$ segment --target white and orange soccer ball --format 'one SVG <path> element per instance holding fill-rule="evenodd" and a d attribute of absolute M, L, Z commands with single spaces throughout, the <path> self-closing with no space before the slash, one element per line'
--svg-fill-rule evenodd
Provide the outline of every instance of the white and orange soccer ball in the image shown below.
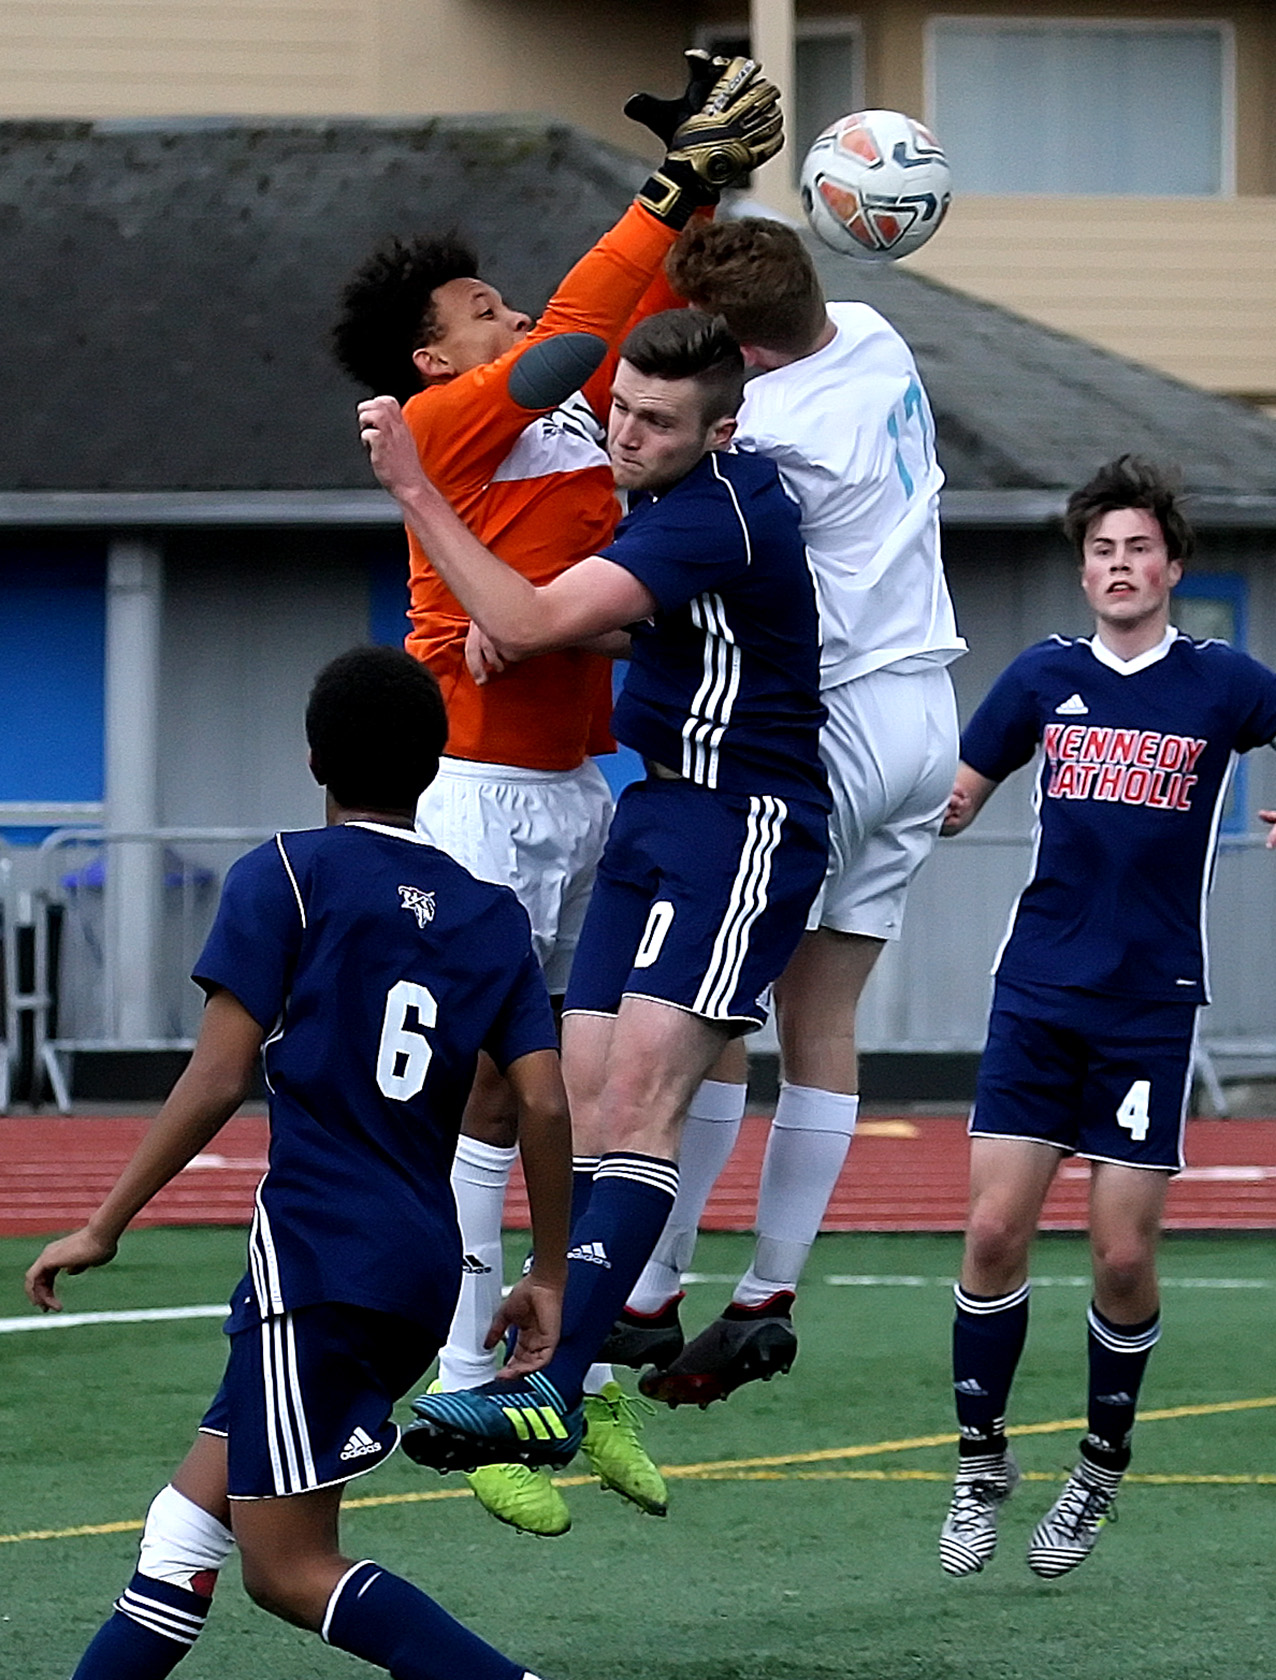
<path fill-rule="evenodd" d="M 825 129 L 809 148 L 801 172 L 801 198 L 810 226 L 825 244 L 842 254 L 873 261 L 892 260 L 915 251 L 933 235 L 943 220 L 951 199 L 951 175 L 945 155 L 934 135 L 922 124 L 897 111 L 868 110 L 844 116 Z"/>

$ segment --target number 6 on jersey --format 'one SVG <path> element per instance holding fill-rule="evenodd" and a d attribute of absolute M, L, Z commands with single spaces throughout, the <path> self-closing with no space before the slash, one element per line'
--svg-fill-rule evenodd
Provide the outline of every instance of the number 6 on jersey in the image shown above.
<path fill-rule="evenodd" d="M 1149 1126 L 1150 1080 L 1136 1080 L 1130 1087 L 1116 1112 L 1117 1124 L 1129 1131 L 1133 1141 L 1140 1142 L 1146 1138 Z"/>
<path fill-rule="evenodd" d="M 425 986 L 406 980 L 399 980 L 388 991 L 378 1051 L 376 1075 L 378 1087 L 390 1099 L 407 1101 L 420 1093 L 434 1052 L 423 1032 L 437 1024 L 437 1001 Z"/>

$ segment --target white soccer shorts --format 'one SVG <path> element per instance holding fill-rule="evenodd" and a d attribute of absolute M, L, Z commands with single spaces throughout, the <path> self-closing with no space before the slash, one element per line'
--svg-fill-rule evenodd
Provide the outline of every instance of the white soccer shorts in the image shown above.
<path fill-rule="evenodd" d="M 422 794 L 416 813 L 416 830 L 483 880 L 510 886 L 529 914 L 535 950 L 552 996 L 564 992 L 610 820 L 613 800 L 604 777 L 592 759 L 570 772 L 543 771 L 443 757 L 437 779 Z"/>
<path fill-rule="evenodd" d="M 821 751 L 828 773 L 833 800 L 828 874 L 808 920 L 808 929 L 821 926 L 884 940 L 900 938 L 907 887 L 933 847 L 952 790 L 958 758 L 959 725 L 951 680 L 946 666 L 931 665 L 908 671 L 880 669 L 821 693 L 830 716 L 821 736 Z"/>

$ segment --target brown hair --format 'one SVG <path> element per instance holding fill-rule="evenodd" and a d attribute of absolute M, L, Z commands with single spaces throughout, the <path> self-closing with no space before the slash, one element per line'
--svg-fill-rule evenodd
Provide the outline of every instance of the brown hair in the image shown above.
<path fill-rule="evenodd" d="M 1182 511 L 1178 481 L 1169 473 L 1134 454 L 1125 454 L 1101 467 L 1088 483 L 1072 494 L 1067 503 L 1063 522 L 1065 535 L 1083 559 L 1085 538 L 1092 524 L 1108 512 L 1131 508 L 1144 509 L 1152 513 L 1161 529 L 1170 560 L 1189 561 L 1194 548 L 1194 533 Z"/>
<path fill-rule="evenodd" d="M 632 330 L 620 348 L 620 356 L 642 374 L 668 380 L 693 379 L 700 388 L 704 423 L 709 425 L 721 418 L 736 415 L 743 399 L 745 369 L 741 350 L 722 318 L 696 309 L 674 309 L 647 317 Z"/>
<path fill-rule="evenodd" d="M 690 224 L 678 238 L 665 264 L 673 288 L 695 305 L 721 315 L 739 342 L 785 353 L 806 354 L 819 334 L 826 318 L 823 290 L 810 255 L 795 230 L 780 222 L 758 218 L 747 218 L 736 221 Z"/>

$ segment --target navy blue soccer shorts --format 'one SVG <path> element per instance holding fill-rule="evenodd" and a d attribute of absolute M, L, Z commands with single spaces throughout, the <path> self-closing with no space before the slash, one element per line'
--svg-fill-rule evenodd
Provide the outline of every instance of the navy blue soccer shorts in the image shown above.
<path fill-rule="evenodd" d="M 741 1033 L 756 1030 L 768 1017 L 770 984 L 781 974 L 804 932 L 807 913 L 823 881 L 827 857 L 827 820 L 819 806 L 771 795 L 734 797 L 684 781 L 649 778 L 625 788 L 614 815 L 568 984 L 564 1011 L 615 1015 L 626 996 L 656 999 Z"/>
<path fill-rule="evenodd" d="M 394 1403 L 417 1383 L 437 1353 L 438 1341 L 420 1326 L 399 1316 L 345 1304 L 321 1303 L 268 1318 L 259 1325 L 232 1333 L 224 1380 L 201 1423 L 200 1432 L 227 1437 L 229 1498 L 246 1500 L 296 1495 L 350 1480 L 379 1466 L 398 1447 L 399 1429 L 390 1419 Z"/>
<path fill-rule="evenodd" d="M 1134 1167 L 1175 1172 L 1183 1167 L 1183 1135 L 1190 1085 L 1197 1005 L 1103 996 L 1055 987 L 1030 988 L 997 981 L 969 1128 L 971 1136 L 1004 1137 L 1046 1143 L 1065 1154 Z"/>

